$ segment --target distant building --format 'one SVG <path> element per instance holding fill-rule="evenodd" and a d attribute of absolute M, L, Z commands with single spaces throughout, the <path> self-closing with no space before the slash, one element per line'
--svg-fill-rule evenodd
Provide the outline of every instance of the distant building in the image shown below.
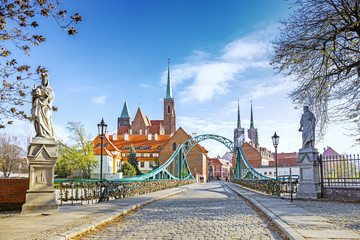
<path fill-rule="evenodd" d="M 245 142 L 242 146 L 241 148 L 243 152 L 246 159 L 253 168 L 260 167 L 269 166 L 270 162 L 274 161 L 274 158 L 271 151 L 268 150 L 264 147 L 260 147 L 256 145 L 251 142 L 249 143 Z"/>
<path fill-rule="evenodd" d="M 285 175 L 289 175 L 290 173 L 290 167 L 291 169 L 291 174 L 294 175 L 298 175 L 300 174 L 298 164 L 297 166 L 298 154 L 295 152 L 291 153 L 278 153 L 277 159 L 278 165 L 278 173 L 279 177 Z M 273 153 L 273 155 L 274 161 L 269 162 L 269 165 L 267 166 L 256 167 L 255 170 L 261 174 L 265 176 L 276 178 L 276 168 L 275 157 L 275 153 Z"/>
<path fill-rule="evenodd" d="M 252 101 L 251 103 L 251 111 L 250 128 L 248 130 L 248 137 L 252 143 L 256 146 L 259 146 L 258 133 L 257 129 L 254 126 L 253 112 L 252 105 Z"/>
<path fill-rule="evenodd" d="M 237 122 L 237 126 L 234 130 L 234 144 L 239 147 L 240 147 L 244 144 L 245 140 L 245 132 L 244 128 L 241 127 L 240 111 L 239 102 L 238 100 L 238 113 Z"/>
<path fill-rule="evenodd" d="M 121 178 L 121 175 L 117 174 L 117 173 L 121 166 L 121 151 L 111 142 L 107 136 L 105 136 L 103 142 L 104 145 L 103 150 L 103 159 L 102 166 L 103 178 L 106 179 Z M 101 150 L 100 141 L 102 141 L 98 138 L 97 137 L 94 141 L 95 147 L 95 151 L 94 151 L 96 159 L 97 159 L 99 164 L 98 165 L 94 170 L 92 176 L 94 178 L 99 178 L 100 174 L 101 154 Z"/>
<path fill-rule="evenodd" d="M 213 174 L 211 175 L 216 179 L 221 180 L 225 180 L 230 178 L 230 169 L 232 165 L 233 164 L 229 161 L 218 157 L 219 158 L 209 158 L 208 161 L 209 163 L 212 167 Z"/>
<path fill-rule="evenodd" d="M 204 179 L 204 182 L 207 178 L 207 159 L 208 159 L 207 155 L 208 151 L 199 144 L 196 144 L 190 151 L 186 157 L 188 165 L 192 174 L 197 177 L 197 180 Z M 187 133 L 180 127 L 169 140 L 165 143 L 163 147 L 160 151 L 160 155 L 159 160 L 160 166 L 164 164 L 172 155 L 179 145 L 193 137 Z"/>
<path fill-rule="evenodd" d="M 162 120 L 149 120 L 147 116 L 143 113 L 139 107 L 136 113 L 134 120 L 131 119 L 126 101 L 124 104 L 123 109 L 118 121 L 117 135 L 122 135 L 126 134 L 133 135 L 149 135 L 147 134 L 169 135 L 174 134 L 176 130 L 176 125 L 175 102 L 172 93 L 170 73 L 170 58 L 168 61 L 168 72 L 167 85 L 166 96 L 164 99 L 163 110 L 164 108 L 164 115 Z"/>

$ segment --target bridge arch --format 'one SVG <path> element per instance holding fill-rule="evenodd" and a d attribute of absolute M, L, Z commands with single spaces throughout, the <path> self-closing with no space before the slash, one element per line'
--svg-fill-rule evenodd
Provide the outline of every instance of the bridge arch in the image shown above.
<path fill-rule="evenodd" d="M 193 179 L 190 169 L 187 162 L 186 157 L 190 150 L 199 143 L 205 140 L 214 140 L 219 142 L 226 146 L 232 153 L 236 161 L 235 166 L 233 169 L 233 179 L 273 179 L 259 173 L 254 169 L 251 166 L 246 159 L 240 147 L 236 146 L 231 140 L 222 136 L 213 134 L 202 134 L 204 135 L 199 135 L 187 140 L 178 146 L 171 157 L 161 166 L 153 171 L 140 176 L 124 179 L 126 181 L 136 181 L 160 179 L 168 180 L 175 179 Z"/>

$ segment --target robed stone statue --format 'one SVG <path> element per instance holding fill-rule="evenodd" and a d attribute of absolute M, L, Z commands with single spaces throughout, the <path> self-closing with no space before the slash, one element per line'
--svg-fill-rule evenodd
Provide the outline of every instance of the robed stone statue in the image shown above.
<path fill-rule="evenodd" d="M 36 137 L 54 138 L 54 134 L 52 120 L 52 104 L 55 97 L 53 89 L 49 85 L 49 74 L 41 74 L 42 84 L 43 85 L 35 87 L 32 91 L 32 107 L 31 112 L 36 134 Z"/>
<path fill-rule="evenodd" d="M 299 131 L 302 132 L 303 148 L 314 148 L 315 142 L 315 120 L 316 120 L 313 113 L 310 111 L 308 106 L 304 106 L 304 112 L 301 118 L 300 123 L 300 127 Z"/>
<path fill-rule="evenodd" d="M 29 188 L 26 194 L 26 201 L 22 208 L 22 212 L 32 212 L 58 210 L 58 206 L 54 186 L 54 172 L 55 164 L 58 158 L 58 154 L 57 145 L 54 138 L 54 135 L 52 119 L 52 104 L 55 97 L 53 89 L 49 85 L 49 74 L 41 74 L 42 85 L 38 86 L 34 86 L 31 93 L 32 97 L 32 104 L 31 113 L 34 124 L 36 135 L 32 140 L 28 149 L 28 153 L 27 157 L 29 161 Z"/>

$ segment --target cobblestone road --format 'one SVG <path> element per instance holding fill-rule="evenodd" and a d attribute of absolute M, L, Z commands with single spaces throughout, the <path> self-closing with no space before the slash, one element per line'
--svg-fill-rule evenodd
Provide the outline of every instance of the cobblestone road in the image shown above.
<path fill-rule="evenodd" d="M 165 199 L 154 202 L 141 208 L 134 213 L 125 217 L 112 225 L 83 237 L 82 239 L 277 239 L 265 223 L 260 219 L 255 211 L 241 198 L 221 183 L 216 181 L 208 183 L 200 184 L 196 187 L 184 192 Z"/>

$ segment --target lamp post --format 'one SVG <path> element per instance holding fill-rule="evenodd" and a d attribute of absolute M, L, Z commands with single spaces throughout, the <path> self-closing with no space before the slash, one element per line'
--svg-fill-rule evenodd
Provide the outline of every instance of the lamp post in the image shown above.
<path fill-rule="evenodd" d="M 279 143 L 279 137 L 276 133 L 275 131 L 275 133 L 272 137 L 272 141 L 275 148 L 275 157 L 276 173 L 276 179 L 278 179 L 278 172 L 277 157 L 277 147 Z"/>
<path fill-rule="evenodd" d="M 101 151 L 100 168 L 100 180 L 102 180 L 102 175 L 103 159 L 103 140 L 106 132 L 107 126 L 108 125 L 104 123 L 103 117 L 101 121 L 97 126 L 98 126 L 98 131 L 99 137 L 101 140 Z"/>

